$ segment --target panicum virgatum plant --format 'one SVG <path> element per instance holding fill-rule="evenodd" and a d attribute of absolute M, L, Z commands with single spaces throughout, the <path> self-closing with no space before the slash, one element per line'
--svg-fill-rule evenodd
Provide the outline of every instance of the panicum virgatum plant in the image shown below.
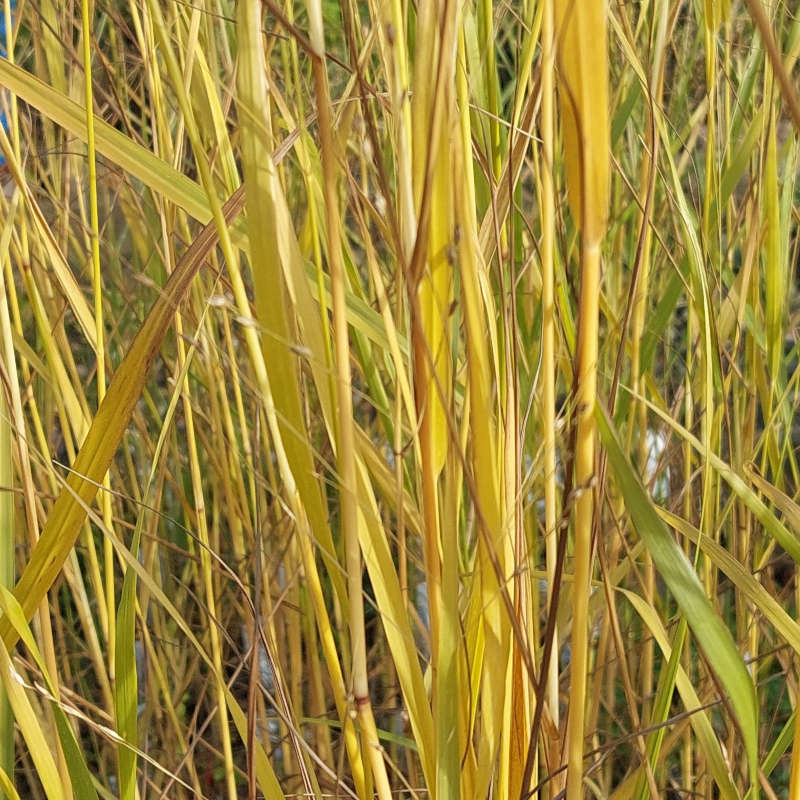
<path fill-rule="evenodd" d="M 0 140 L 4 191 L 0 197 L 0 795 L 9 798 L 316 798 L 474 800 L 800 797 L 798 686 L 800 559 L 798 214 L 800 18 L 788 4 L 758 0 L 425 0 L 0 0 Z"/>

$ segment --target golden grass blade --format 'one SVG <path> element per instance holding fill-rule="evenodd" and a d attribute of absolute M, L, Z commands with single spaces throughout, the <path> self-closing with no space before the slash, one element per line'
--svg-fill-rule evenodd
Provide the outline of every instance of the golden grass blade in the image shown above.
<path fill-rule="evenodd" d="M 459 146 L 454 160 L 456 183 L 467 188 L 454 193 L 455 217 L 461 231 L 457 252 L 462 294 L 468 370 L 469 418 L 471 428 L 470 459 L 476 487 L 475 502 L 481 513 L 487 536 L 479 539 L 476 565 L 478 579 L 472 582 L 470 602 L 475 604 L 476 617 L 468 620 L 479 627 L 475 632 L 476 640 L 470 643 L 467 657 L 473 659 L 468 668 L 472 675 L 472 696 L 477 698 L 479 690 L 488 709 L 484 719 L 487 734 L 478 742 L 478 760 L 475 793 L 480 796 L 488 784 L 493 764 L 504 737 L 508 737 L 509 694 L 507 683 L 510 676 L 510 626 L 498 594 L 499 583 L 491 562 L 491 549 L 505 575 L 512 569 L 511 540 L 505 535 L 500 480 L 501 471 L 496 416 L 492 394 L 496 361 L 485 333 L 488 320 L 493 319 L 491 307 L 487 308 L 480 284 L 484 268 L 475 218 L 471 211 L 475 201 L 474 177 L 470 168 L 471 132 L 465 83 L 459 82 L 460 115 Z"/>
<path fill-rule="evenodd" d="M 58 734 L 64 753 L 72 784 L 72 794 L 79 800 L 97 800 L 97 795 L 90 772 L 73 730 L 68 721 L 65 713 L 58 703 L 56 689 L 31 631 L 27 624 L 22 610 L 11 592 L 0 586 L 0 607 L 33 658 L 41 672 L 46 686 L 51 696 Z"/>
<path fill-rule="evenodd" d="M 29 619 L 54 581 L 74 544 L 86 516 L 85 506 L 92 502 L 117 448 L 140 396 L 164 335 L 174 316 L 174 312 L 216 241 L 216 228 L 213 224 L 205 227 L 192 244 L 172 274 L 112 379 L 103 403 L 95 416 L 65 486 L 60 493 L 43 529 L 41 535 L 15 588 L 14 594 Z M 242 207 L 243 192 L 237 192 L 225 205 L 226 218 L 230 224 Z M 0 619 L 0 634 L 7 648 L 13 646 L 16 636 L 6 619 Z"/>
<path fill-rule="evenodd" d="M 136 782 L 138 735 L 138 681 L 136 659 L 136 636 L 135 625 L 137 601 L 137 577 L 134 570 L 125 570 L 117 614 L 118 624 L 116 630 L 114 698 L 117 732 L 123 741 L 118 748 L 120 798 L 136 798 Z M 144 501 L 147 506 L 153 506 L 153 484 L 164 447 L 189 369 L 196 351 L 193 346 L 189 351 L 175 385 L 155 447 L 150 471 L 144 493 Z M 131 556 L 136 559 L 140 550 L 145 518 L 144 506 L 139 514 L 130 547 Z"/>
<path fill-rule="evenodd" d="M 582 230 L 587 241 L 595 245 L 604 234 L 608 209 L 610 172 L 609 149 L 609 107 L 606 3 L 593 0 L 579 4 L 571 0 L 554 0 L 556 16 L 556 31 L 560 105 L 569 196 L 573 217 Z"/>
<path fill-rule="evenodd" d="M 386 537 L 381 525 L 379 508 L 370 487 L 364 462 L 358 464 L 359 494 L 359 512 L 363 517 L 363 525 L 359 526 L 362 553 L 376 594 L 376 602 L 391 650 L 425 777 L 429 786 L 435 785 L 435 744 L 433 719 L 423 677 L 416 654 L 416 648 L 396 571 Z"/>
<path fill-rule="evenodd" d="M 48 744 L 48 737 L 42 726 L 42 720 L 31 704 L 26 694 L 26 689 L 30 689 L 13 665 L 6 645 L 3 641 L 0 645 L 0 680 L 18 726 L 35 766 L 48 800 L 61 800 L 66 796 L 62 785 L 60 776 Z"/>
<path fill-rule="evenodd" d="M 456 43 L 454 36 L 455 5 L 439 8 L 437 3 L 428 3 L 419 10 L 413 72 L 415 89 L 411 102 L 412 142 L 412 184 L 417 225 L 413 251 L 406 254 L 406 287 L 411 315 L 411 337 L 416 417 L 419 421 L 419 434 L 424 525 L 424 569 L 430 615 L 430 632 L 433 675 L 432 706 L 438 708 L 439 681 L 437 676 L 440 642 L 440 616 L 443 608 L 442 591 L 441 507 L 439 497 L 439 479 L 447 456 L 449 440 L 447 416 L 450 390 L 449 306 L 452 289 L 452 267 L 446 256 L 452 228 L 452 197 L 446 160 L 439 158 L 449 139 L 453 101 L 451 75 Z M 451 769 L 442 769 L 441 762 L 437 768 L 437 779 L 452 780 Z M 449 762 L 446 751 L 438 748 L 437 761 L 443 757 Z"/>
<path fill-rule="evenodd" d="M 157 603 L 161 605 L 190 644 L 199 657 L 213 673 L 216 669 L 212 657 L 198 639 L 189 624 L 151 575 L 125 545 L 116 536 L 113 531 L 107 530 L 103 532 L 112 539 L 118 553 L 128 569 L 136 574 L 139 581 Z M 284 800 L 284 795 L 273 769 L 260 742 L 255 740 L 255 758 L 258 786 L 269 800 Z M 247 741 L 247 720 L 235 697 L 231 693 L 229 688 L 225 686 L 225 694 L 227 707 L 242 741 Z M 103 526 L 102 520 L 84 506 L 86 512 L 95 524 Z M 137 750 L 138 758 L 147 757 L 141 750 Z M 217 678 L 224 685 L 223 676 L 217 674 Z M 122 744 L 122 740 L 117 736 L 118 743 Z"/>
<path fill-rule="evenodd" d="M 557 536 L 556 429 L 555 294 L 555 235 L 556 231 L 554 174 L 555 162 L 555 11 L 553 2 L 544 2 L 542 28 L 542 105 L 541 128 L 542 147 L 541 188 L 542 244 L 542 356 L 543 386 L 542 409 L 544 436 L 544 463 L 545 539 L 548 613 L 554 613 L 550 607 L 554 587 L 557 552 Z M 550 660 L 547 678 L 546 691 L 551 717 L 555 726 L 559 725 L 560 712 L 559 705 L 557 646 Z M 558 626 L 553 631 L 554 643 L 558 642 Z M 553 752 L 557 746 L 552 742 Z"/>
<path fill-rule="evenodd" d="M 462 729 L 461 707 L 463 694 L 459 680 L 461 656 L 459 652 L 460 622 L 458 602 L 459 565 L 456 557 L 445 557 L 442 562 L 442 602 L 439 619 L 440 623 L 436 676 L 438 683 L 436 690 L 437 704 L 435 718 L 437 750 L 437 764 L 436 797 L 441 798 L 447 797 L 456 800 L 461 797 L 461 780 L 460 757 L 463 752 L 466 738 Z M 445 468 L 442 510 L 442 551 L 454 555 L 458 552 L 459 466 L 454 460 L 447 463 Z"/>
<path fill-rule="evenodd" d="M 302 499 L 304 508 L 296 510 L 302 520 L 307 515 L 327 563 L 329 575 L 343 602 L 346 596 L 320 494 L 309 444 L 304 435 L 305 427 L 294 359 L 286 344 L 294 339 L 284 297 L 307 296 L 307 287 L 297 285 L 301 279 L 294 271 L 297 248 L 293 239 L 272 156 L 271 139 L 264 136 L 271 124 L 264 100 L 268 95 L 266 66 L 258 23 L 262 7 L 256 2 L 244 2 L 239 7 L 242 30 L 250 31 L 244 47 L 240 83 L 243 123 L 247 135 L 243 164 L 247 193 L 250 251 L 254 274 L 256 308 L 258 315 L 277 335 L 262 336 L 260 344 L 270 368 L 270 391 L 274 392 L 276 408 L 281 410 L 282 424 L 278 433 L 286 448 L 285 458 L 280 461 L 281 475 L 292 502 Z M 315 609 L 337 708 L 344 725 L 347 752 L 359 797 L 366 797 L 364 766 L 345 698 L 345 686 L 317 579 L 313 553 L 305 525 L 301 525 L 301 551 L 308 579 L 313 580 Z M 316 326 L 308 315 L 305 322 L 312 331 Z M 322 396 L 327 392 L 326 381 L 319 389 Z"/>
<path fill-rule="evenodd" d="M 575 574 L 571 650 L 570 700 L 567 741 L 567 800 L 578 800 L 582 795 L 584 722 L 588 660 L 588 592 L 592 567 L 591 542 L 594 511 L 595 426 L 592 412 L 596 397 L 600 271 L 600 248 L 605 231 L 609 194 L 609 116 L 606 4 L 603 0 L 592 0 L 579 4 L 571 0 L 555 0 L 555 13 L 560 103 L 569 199 L 575 222 L 580 227 L 582 238 L 576 385 L 575 485 L 578 492 L 575 507 Z"/>
<path fill-rule="evenodd" d="M 15 531 L 15 507 L 12 489 L 15 485 L 12 446 L 13 438 L 12 421 L 12 411 L 6 392 L 2 391 L 0 395 L 0 587 L 12 589 L 15 579 L 16 552 Z M 0 769 L 7 775 L 13 776 L 15 760 L 14 753 L 14 718 L 6 693 L 0 689 Z M 13 350 L 9 355 L 7 336 L 8 332 L 5 285 L 1 285 L 0 301 L 3 305 L 2 313 L 3 317 L 3 362 L 6 370 L 14 366 Z M 0 262 L 5 262 L 8 256 L 8 236 L 13 220 L 13 215 L 4 228 L 0 253 Z M 0 274 L 0 283 L 4 283 L 4 275 Z"/>
<path fill-rule="evenodd" d="M 95 354 L 97 396 L 98 404 L 102 402 L 106 391 L 106 367 L 105 326 L 103 308 L 104 295 L 100 253 L 100 229 L 98 205 L 97 164 L 94 129 L 94 102 L 92 60 L 92 30 L 90 18 L 90 0 L 81 0 L 81 36 L 83 44 L 84 90 L 85 113 L 87 136 L 88 183 L 89 197 L 89 231 L 91 262 L 90 270 L 93 295 Z M 103 543 L 103 566 L 105 590 L 106 623 L 108 654 L 108 671 L 112 682 L 115 674 L 116 618 L 114 560 L 113 547 L 107 538 Z M 103 479 L 104 491 L 100 498 L 105 525 L 110 528 L 113 524 L 109 478 L 106 474 Z"/>
<path fill-rule="evenodd" d="M 8 800 L 20 800 L 19 794 L 17 792 L 6 771 L 0 768 L 0 791 L 4 792 Z"/>
<path fill-rule="evenodd" d="M 767 116 L 765 173 L 763 205 L 766 231 L 766 246 L 764 254 L 765 278 L 765 320 L 767 352 L 767 362 L 773 387 L 777 388 L 783 344 L 783 328 L 782 324 L 786 289 L 781 243 L 780 216 L 780 202 L 778 180 L 777 131 L 777 116 L 774 111 Z"/>

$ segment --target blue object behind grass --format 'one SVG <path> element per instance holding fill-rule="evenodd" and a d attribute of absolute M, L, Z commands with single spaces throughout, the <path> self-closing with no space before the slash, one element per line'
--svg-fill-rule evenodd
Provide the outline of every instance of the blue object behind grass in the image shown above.
<path fill-rule="evenodd" d="M 7 0 L 0 0 L 0 57 L 5 58 L 7 53 L 6 48 L 6 16 L 5 11 Z M 8 90 L 2 89 L 3 96 L 0 105 L 0 123 L 7 134 L 9 127 L 9 122 L 7 117 L 8 97 Z M 14 16 L 16 9 L 16 0 L 11 0 L 10 5 L 12 27 L 14 23 Z M 0 170 L 6 165 L 6 159 L 4 154 L 0 150 Z"/>
<path fill-rule="evenodd" d="M 5 2 L 0 2 L 0 56 L 5 57 L 6 55 L 6 35 Z M 16 0 L 12 0 L 10 5 L 11 11 L 12 27 L 14 20 L 14 14 L 16 10 Z"/>

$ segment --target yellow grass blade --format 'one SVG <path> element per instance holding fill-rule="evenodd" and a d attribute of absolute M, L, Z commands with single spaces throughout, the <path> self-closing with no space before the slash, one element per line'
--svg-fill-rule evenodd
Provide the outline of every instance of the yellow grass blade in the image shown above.
<path fill-rule="evenodd" d="M 48 800 L 62 800 L 65 796 L 60 777 L 48 743 L 48 738 L 43 728 L 40 714 L 36 712 L 26 694 L 30 688 L 14 667 L 6 645 L 4 641 L 0 645 L 0 680 L 22 736 L 26 744 L 45 792 Z"/>
<path fill-rule="evenodd" d="M 570 206 L 576 223 L 582 227 L 584 237 L 594 244 L 603 236 L 608 209 L 609 187 L 609 107 L 606 3 L 602 0 L 590 0 L 580 3 L 570 0 L 554 0 L 556 15 L 556 30 L 560 104 Z"/>
<path fill-rule="evenodd" d="M 605 231 L 609 194 L 610 149 L 606 4 L 604 0 L 576 3 L 572 0 L 554 0 L 559 78 L 559 91 L 568 191 L 573 217 L 582 234 L 576 398 L 575 486 L 578 494 L 575 503 L 575 578 L 571 648 L 570 700 L 567 741 L 567 800 L 579 800 L 583 795 L 583 751 L 588 655 L 588 592 L 592 566 L 591 545 L 594 510 L 595 427 L 592 412 L 596 397 L 600 279 L 600 248 Z"/>
<path fill-rule="evenodd" d="M 79 800 L 97 800 L 97 793 L 92 781 L 92 777 L 73 730 L 68 721 L 65 713 L 58 703 L 56 689 L 31 631 L 27 624 L 22 609 L 10 591 L 0 586 L 0 607 L 40 669 L 50 696 L 59 736 L 72 783 L 72 794 Z"/>
<path fill-rule="evenodd" d="M 174 316 L 174 311 L 216 241 L 216 227 L 211 223 L 198 235 L 172 274 L 111 381 L 106 396 L 93 421 L 65 486 L 61 491 L 14 591 L 27 617 L 31 616 L 57 576 L 74 544 L 86 516 L 85 505 L 91 503 L 116 451 L 140 396 L 164 335 Z M 7 648 L 13 646 L 16 635 L 6 619 L 0 619 L 0 634 Z M 229 223 L 241 209 L 242 193 L 237 193 L 226 204 L 225 210 Z"/>
<path fill-rule="evenodd" d="M 20 797 L 8 776 L 5 770 L 0 769 L 0 791 L 4 792 L 8 800 L 20 800 Z"/>

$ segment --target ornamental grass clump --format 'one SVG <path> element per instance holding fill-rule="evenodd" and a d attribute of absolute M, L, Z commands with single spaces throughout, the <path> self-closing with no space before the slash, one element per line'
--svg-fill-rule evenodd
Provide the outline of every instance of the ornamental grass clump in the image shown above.
<path fill-rule="evenodd" d="M 800 51 L 800 21 L 783 6 L 752 0 L 719 3 L 489 2 L 137 0 L 121 3 L 2 0 L 0 237 L 0 796 L 46 798 L 311 797 L 481 799 L 800 796 L 798 742 L 798 407 L 797 176 L 800 106 L 792 78 Z"/>

